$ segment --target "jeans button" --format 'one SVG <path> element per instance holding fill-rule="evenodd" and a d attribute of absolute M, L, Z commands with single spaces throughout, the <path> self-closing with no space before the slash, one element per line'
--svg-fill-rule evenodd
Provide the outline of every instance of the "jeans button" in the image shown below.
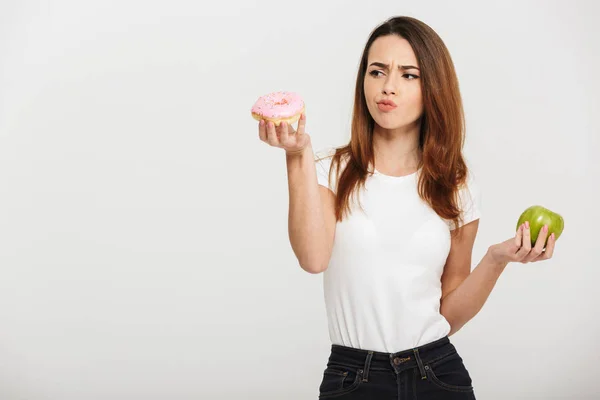
<path fill-rule="evenodd" d="M 399 365 L 400 363 L 400 359 L 397 357 L 393 359 L 393 363 L 396 365 Z"/>

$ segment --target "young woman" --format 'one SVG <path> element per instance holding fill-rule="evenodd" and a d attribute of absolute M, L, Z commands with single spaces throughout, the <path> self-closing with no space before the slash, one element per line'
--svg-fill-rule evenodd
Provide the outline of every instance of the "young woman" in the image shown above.
<path fill-rule="evenodd" d="M 291 244 L 302 268 L 311 273 L 324 273 L 324 287 L 331 351 L 319 390 L 320 399 L 475 399 L 471 378 L 462 360 L 449 338 L 478 313 L 507 264 L 511 262 L 526 263 L 549 259 L 555 247 L 555 239 L 543 230 L 532 247 L 528 223 L 521 226 L 512 238 L 492 246 L 471 273 L 472 248 L 477 234 L 481 207 L 479 190 L 463 159 L 464 117 L 457 78 L 449 52 L 437 34 L 425 23 L 411 17 L 394 17 L 379 25 L 368 38 L 358 71 L 350 142 L 315 159 L 309 135 L 305 132 L 306 116 L 302 115 L 296 132 L 287 123 L 275 128 L 271 123 L 259 122 L 259 137 L 268 144 L 285 149 L 289 187 L 289 235 Z"/>

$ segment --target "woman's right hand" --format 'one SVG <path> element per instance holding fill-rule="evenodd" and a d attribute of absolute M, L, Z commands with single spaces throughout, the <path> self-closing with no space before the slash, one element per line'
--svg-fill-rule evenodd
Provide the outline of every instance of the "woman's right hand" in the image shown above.
<path fill-rule="evenodd" d="M 310 136 L 305 131 L 306 119 L 306 115 L 303 113 L 299 119 L 297 132 L 295 131 L 291 125 L 285 122 L 280 123 L 280 125 L 276 128 L 273 122 L 262 120 L 259 123 L 259 136 L 262 141 L 272 146 L 282 148 L 285 150 L 287 155 L 293 155 L 302 153 L 310 144 Z"/>

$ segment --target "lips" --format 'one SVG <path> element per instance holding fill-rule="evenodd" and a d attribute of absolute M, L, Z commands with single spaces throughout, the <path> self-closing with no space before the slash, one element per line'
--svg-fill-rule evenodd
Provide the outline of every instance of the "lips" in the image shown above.
<path fill-rule="evenodd" d="M 394 110 L 397 106 L 393 101 L 389 100 L 383 100 L 376 103 L 380 111 L 387 112 Z"/>
<path fill-rule="evenodd" d="M 393 101 L 389 100 L 381 100 L 383 101 L 379 101 L 378 104 L 381 104 L 393 107 L 397 107 L 397 106 Z"/>

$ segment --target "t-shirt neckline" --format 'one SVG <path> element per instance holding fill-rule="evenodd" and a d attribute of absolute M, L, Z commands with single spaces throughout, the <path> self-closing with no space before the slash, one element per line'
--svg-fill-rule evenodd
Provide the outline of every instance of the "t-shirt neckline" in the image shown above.
<path fill-rule="evenodd" d="M 381 177 L 383 179 L 394 181 L 398 181 L 405 180 L 410 178 L 415 177 L 420 170 L 421 168 L 418 169 L 414 172 L 406 175 L 400 176 L 393 176 L 384 174 L 379 171 L 375 168 L 374 169 L 374 175 L 377 176 Z"/>

